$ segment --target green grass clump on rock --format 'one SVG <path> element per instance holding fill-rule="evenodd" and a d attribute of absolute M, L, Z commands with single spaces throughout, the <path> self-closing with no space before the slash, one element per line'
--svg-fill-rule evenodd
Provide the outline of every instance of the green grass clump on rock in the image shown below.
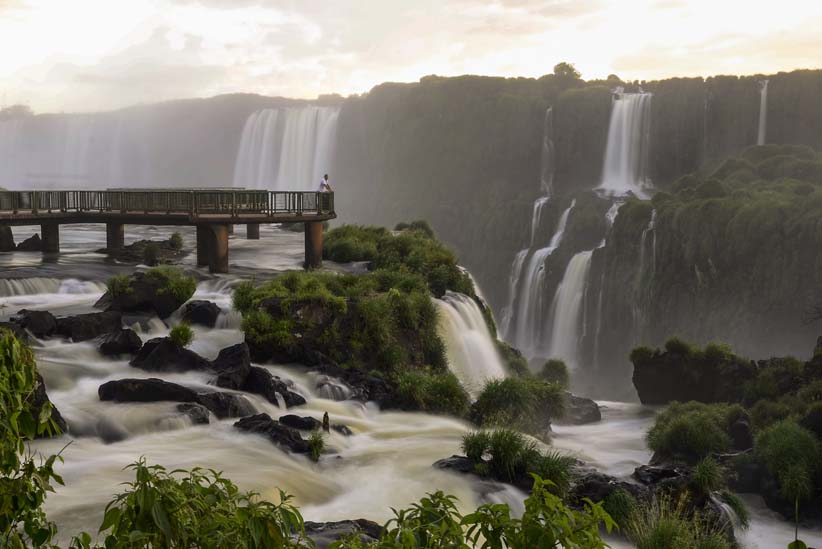
<path fill-rule="evenodd" d="M 822 456 L 820 443 L 811 432 L 792 421 L 786 420 L 770 426 L 758 435 L 755 442 L 755 453 L 758 458 L 778 481 L 784 497 L 792 501 L 796 499 L 802 500 L 811 495 L 816 489 L 815 481 L 822 470 Z"/>
<path fill-rule="evenodd" d="M 564 388 L 569 387 L 569 376 L 568 369 L 564 361 L 557 359 L 549 359 L 543 366 L 543 367 L 539 374 L 540 378 L 546 381 L 557 384 Z"/>
<path fill-rule="evenodd" d="M 496 426 L 513 428 L 534 434 L 542 434 L 550 425 L 551 418 L 561 417 L 565 409 L 564 391 L 560 385 L 533 378 L 511 378 L 489 381 L 472 406 L 471 419 L 480 426 Z"/>
<path fill-rule="evenodd" d="M 450 372 L 433 372 L 428 369 L 421 370 L 406 370 L 396 374 L 396 389 L 399 408 L 417 409 L 428 412 L 445 414 L 462 417 L 469 411 L 470 400 L 468 395 L 455 376 Z"/>
<path fill-rule="evenodd" d="M 739 405 L 707 404 L 697 402 L 679 403 L 675 402 L 657 416 L 655 423 L 648 432 L 646 439 L 650 448 L 660 454 L 671 458 L 684 460 L 689 463 L 696 463 L 713 453 L 725 452 L 729 450 L 732 442 L 728 432 L 730 425 L 746 413 Z"/>
<path fill-rule="evenodd" d="M 118 274 L 109 278 L 106 284 L 109 293 L 112 297 L 116 297 L 127 294 L 132 292 L 131 283 L 131 276 L 124 274 Z"/>
<path fill-rule="evenodd" d="M 170 331 L 169 336 L 171 340 L 177 347 L 182 348 L 187 347 L 193 341 L 194 333 L 192 329 L 188 323 L 182 322 L 173 327 Z"/>
<path fill-rule="evenodd" d="M 187 275 L 181 270 L 177 268 L 168 266 L 157 266 L 146 271 L 146 276 L 159 284 L 160 288 L 159 293 L 168 292 L 180 301 L 187 301 L 192 297 L 196 289 L 196 281 L 194 277 Z"/>

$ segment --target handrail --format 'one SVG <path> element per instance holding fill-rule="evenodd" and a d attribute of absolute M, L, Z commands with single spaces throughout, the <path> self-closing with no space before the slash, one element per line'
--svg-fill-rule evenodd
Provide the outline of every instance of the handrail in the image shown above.
<path fill-rule="evenodd" d="M 245 189 L 203 189 L 147 190 L 112 189 L 97 191 L 50 190 L 44 191 L 0 191 L 0 212 L 6 213 L 35 215 L 58 212 L 95 212 L 99 213 L 186 214 L 195 217 L 202 215 L 228 215 L 235 217 L 240 215 L 257 214 L 272 216 L 276 214 L 303 214 L 328 215 L 334 214 L 334 194 L 318 192 L 251 190 Z"/>

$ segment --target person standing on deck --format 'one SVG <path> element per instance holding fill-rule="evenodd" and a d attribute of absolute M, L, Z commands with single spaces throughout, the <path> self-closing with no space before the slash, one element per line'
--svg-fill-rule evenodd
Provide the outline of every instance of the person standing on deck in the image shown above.
<path fill-rule="evenodd" d="M 329 177 L 326 173 L 321 180 L 318 188 L 316 192 L 333 192 L 333 188 L 331 186 L 329 182 Z"/>

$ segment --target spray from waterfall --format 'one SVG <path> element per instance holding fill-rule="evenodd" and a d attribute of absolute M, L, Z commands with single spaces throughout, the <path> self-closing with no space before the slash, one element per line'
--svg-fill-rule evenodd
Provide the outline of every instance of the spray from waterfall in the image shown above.
<path fill-rule="evenodd" d="M 760 103 L 758 127 L 757 145 L 763 145 L 766 143 L 767 123 L 768 90 L 769 80 L 764 80 L 760 82 Z"/>
<path fill-rule="evenodd" d="M 339 109 L 335 107 L 306 106 L 297 108 L 264 109 L 251 114 L 244 127 L 237 155 L 233 183 L 235 187 L 278 190 L 315 190 L 322 175 L 331 170 Z"/>
<path fill-rule="evenodd" d="M 651 101 L 652 93 L 626 93 L 620 88 L 614 93 L 601 183 L 598 188 L 603 194 L 616 197 L 625 196 L 630 193 L 641 198 L 647 198 L 647 192 L 652 186 L 647 174 L 650 133 Z"/>

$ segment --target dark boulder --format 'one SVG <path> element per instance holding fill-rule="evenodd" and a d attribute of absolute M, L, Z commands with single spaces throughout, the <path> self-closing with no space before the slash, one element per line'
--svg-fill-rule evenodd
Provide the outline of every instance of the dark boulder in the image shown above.
<path fill-rule="evenodd" d="M 289 414 L 280 417 L 278 421 L 282 424 L 297 429 L 310 431 L 322 429 L 322 422 L 312 417 L 306 416 L 298 416 L 293 414 Z"/>
<path fill-rule="evenodd" d="M 37 373 L 36 385 L 33 393 L 28 397 L 34 417 L 39 417 L 40 411 L 46 403 L 51 403 L 47 394 L 45 384 L 41 375 Z M 51 418 L 54 422 L 62 434 L 68 432 L 68 426 L 65 420 L 52 402 L 51 407 Z"/>
<path fill-rule="evenodd" d="M 116 311 L 106 311 L 63 317 L 57 319 L 57 334 L 70 339 L 76 342 L 85 341 L 99 337 L 116 329 L 121 328 L 122 322 L 122 314 Z"/>
<path fill-rule="evenodd" d="M 345 436 L 351 436 L 355 433 L 347 426 L 343 424 L 333 424 L 329 427 L 333 430 Z"/>
<path fill-rule="evenodd" d="M 109 381 L 101 385 L 98 389 L 98 395 L 101 401 L 130 402 L 154 402 L 163 401 L 186 402 L 198 402 L 198 396 L 196 392 L 186 387 L 155 378 L 146 379 L 125 379 Z"/>
<path fill-rule="evenodd" d="M 36 232 L 34 235 L 23 241 L 17 245 L 16 250 L 19 251 L 29 252 L 42 251 L 43 247 L 41 238 Z"/>
<path fill-rule="evenodd" d="M 249 375 L 251 367 L 251 361 L 249 349 L 246 343 L 240 343 L 221 350 L 216 358 L 212 363 L 212 367 L 218 374 L 213 383 L 220 387 L 237 390 L 243 388 Z"/>
<path fill-rule="evenodd" d="M 340 401 L 349 399 L 352 394 L 351 388 L 340 380 L 327 375 L 323 375 L 316 381 L 315 386 L 318 396 L 331 400 Z"/>
<path fill-rule="evenodd" d="M 571 393 L 566 393 L 566 408 L 565 415 L 557 423 L 569 425 L 579 425 L 601 421 L 602 417 L 599 407 L 596 402 L 591 399 L 574 395 Z"/>
<path fill-rule="evenodd" d="M 733 423 L 729 428 L 729 432 L 732 442 L 732 447 L 734 450 L 741 451 L 747 450 L 752 448 L 754 443 L 752 431 L 749 421 L 744 418 L 740 418 Z"/>
<path fill-rule="evenodd" d="M 214 327 L 221 311 L 217 305 L 209 301 L 203 300 L 194 300 L 187 303 L 184 307 L 182 313 L 183 320 L 193 324 L 202 325 L 208 327 Z"/>
<path fill-rule="evenodd" d="M 309 452 L 309 447 L 307 442 L 302 438 L 297 430 L 291 428 L 281 424 L 271 418 L 268 414 L 263 413 L 243 418 L 235 423 L 234 427 L 242 431 L 261 435 L 267 438 L 274 444 L 284 450 L 296 453 L 304 454 Z"/>
<path fill-rule="evenodd" d="M 210 393 L 200 393 L 197 397 L 197 401 L 213 413 L 218 419 L 242 417 L 254 414 L 256 411 L 253 406 L 246 397 L 238 394 L 223 392 L 212 392 Z"/>
<path fill-rule="evenodd" d="M 474 473 L 475 466 L 473 461 L 465 456 L 453 455 L 448 458 L 444 458 L 437 461 L 432 466 L 439 469 L 452 471 L 463 474 Z"/>
<path fill-rule="evenodd" d="M 128 291 L 123 291 L 114 296 L 107 291 L 95 305 L 95 307 L 110 310 L 125 312 L 153 312 L 163 319 L 168 317 L 184 303 L 191 296 L 178 297 L 166 287 L 164 281 L 160 277 L 148 276 L 142 272 L 132 273 Z"/>
<path fill-rule="evenodd" d="M 638 499 L 648 496 L 649 490 L 644 486 L 619 480 L 614 477 L 598 472 L 590 472 L 575 480 L 569 494 L 569 501 L 576 506 L 582 506 L 585 497 L 596 503 L 602 501 L 612 493 L 618 490 L 622 490 Z"/>
<path fill-rule="evenodd" d="M 154 372 L 181 372 L 191 370 L 205 371 L 211 369 L 211 363 L 207 360 L 192 351 L 178 346 L 167 337 L 152 339 L 146 342 L 130 362 L 131 366 Z"/>
<path fill-rule="evenodd" d="M 0 323 L 0 329 L 9 331 L 16 336 L 18 340 L 23 341 L 29 341 L 29 335 L 24 328 L 15 322 L 10 322 L 4 321 Z"/>
<path fill-rule="evenodd" d="M 105 444 L 110 444 L 126 440 L 129 436 L 129 434 L 125 427 L 120 423 L 112 418 L 106 416 L 102 416 L 97 423 L 94 434 L 100 438 Z"/>
<path fill-rule="evenodd" d="M 44 338 L 54 335 L 57 329 L 57 320 L 49 311 L 31 310 L 23 309 L 18 312 L 16 316 L 12 318 L 12 321 L 38 338 Z"/>
<path fill-rule="evenodd" d="M 106 356 L 116 356 L 126 354 L 133 354 L 139 351 L 142 346 L 142 342 L 139 336 L 133 330 L 120 328 L 104 336 L 98 348 L 101 353 Z"/>
<path fill-rule="evenodd" d="M 3 224 L 0 228 L 0 252 L 11 252 L 16 250 L 16 247 L 11 227 Z"/>
<path fill-rule="evenodd" d="M 349 539 L 354 535 L 365 545 L 379 540 L 382 534 L 383 528 L 375 522 L 364 519 L 359 519 L 317 523 L 309 521 L 304 522 L 305 533 L 314 543 L 317 549 L 326 549 L 335 542 L 344 539 Z"/>
<path fill-rule="evenodd" d="M 688 468 L 670 465 L 643 465 L 636 468 L 632 476 L 642 484 L 649 487 L 653 487 L 655 490 L 663 487 L 676 489 L 683 488 L 690 481 L 690 471 Z"/>
<path fill-rule="evenodd" d="M 193 403 L 182 403 L 177 405 L 177 410 L 188 417 L 193 425 L 210 424 L 209 410 L 201 404 Z"/>
<path fill-rule="evenodd" d="M 270 402 L 279 406 L 280 404 L 277 398 L 278 394 L 282 396 L 287 407 L 297 406 L 305 404 L 306 400 L 300 395 L 290 390 L 289 385 L 278 377 L 273 375 L 267 370 L 261 367 L 251 366 L 247 377 L 243 385 L 242 390 L 263 396 Z"/>

